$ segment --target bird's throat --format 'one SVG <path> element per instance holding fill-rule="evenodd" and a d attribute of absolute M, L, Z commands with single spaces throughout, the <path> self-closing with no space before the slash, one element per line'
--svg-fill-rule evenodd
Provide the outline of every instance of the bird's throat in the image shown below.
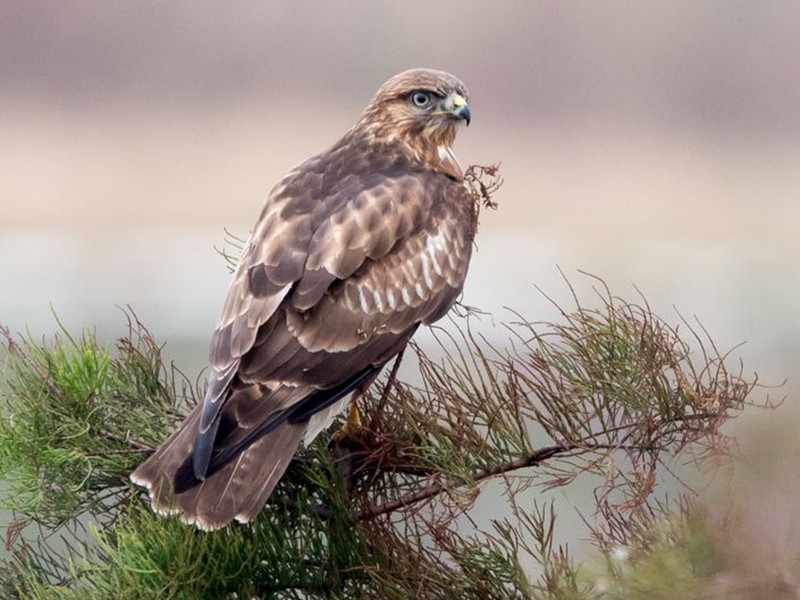
<path fill-rule="evenodd" d="M 451 146 L 444 144 L 436 146 L 436 156 L 433 162 L 438 165 L 440 170 L 453 178 L 459 180 L 463 179 L 463 172 L 457 159 L 454 154 Z"/>

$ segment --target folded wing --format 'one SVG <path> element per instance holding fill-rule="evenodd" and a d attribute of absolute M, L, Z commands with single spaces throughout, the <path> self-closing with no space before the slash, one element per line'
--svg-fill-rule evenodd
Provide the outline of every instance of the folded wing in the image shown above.
<path fill-rule="evenodd" d="M 208 388 L 204 399 L 167 442 L 132 474 L 133 481 L 148 488 L 156 510 L 180 512 L 183 519 L 210 530 L 234 520 L 249 521 L 260 510 L 303 439 L 307 442 L 337 414 L 350 392 L 366 387 L 376 376 L 382 366 L 403 348 L 420 324 L 437 320 L 451 307 L 462 287 L 471 251 L 472 209 L 463 184 L 441 174 L 370 168 L 370 175 L 345 174 L 323 155 L 298 168 L 273 190 L 241 258 L 211 343 Z"/>

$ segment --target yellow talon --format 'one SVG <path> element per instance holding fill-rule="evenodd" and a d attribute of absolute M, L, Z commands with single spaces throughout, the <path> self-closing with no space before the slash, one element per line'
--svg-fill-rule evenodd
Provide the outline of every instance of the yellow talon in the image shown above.
<path fill-rule="evenodd" d="M 349 407 L 348 414 L 345 424 L 340 429 L 333 433 L 332 440 L 336 443 L 340 443 L 346 438 L 356 436 L 362 430 L 362 423 L 360 414 L 356 402 L 352 402 Z"/>

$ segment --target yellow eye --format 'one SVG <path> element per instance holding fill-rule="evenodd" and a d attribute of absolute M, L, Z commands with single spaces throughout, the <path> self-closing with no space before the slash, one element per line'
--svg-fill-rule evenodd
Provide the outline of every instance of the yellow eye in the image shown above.
<path fill-rule="evenodd" d="M 411 100 L 415 106 L 420 107 L 424 107 L 428 105 L 431 101 L 431 97 L 429 93 L 422 91 L 417 91 L 411 94 Z"/>

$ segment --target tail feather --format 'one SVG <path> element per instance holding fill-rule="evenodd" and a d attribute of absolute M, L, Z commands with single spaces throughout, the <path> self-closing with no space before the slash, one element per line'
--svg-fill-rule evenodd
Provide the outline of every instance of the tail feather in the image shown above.
<path fill-rule="evenodd" d="M 284 423 L 270 433 L 254 442 L 237 457 L 206 478 L 203 482 L 176 496 L 176 500 L 183 520 L 205 530 L 213 530 L 225 526 L 233 520 L 243 523 L 251 521 L 263 507 L 291 461 L 304 434 L 305 425 Z"/>
<path fill-rule="evenodd" d="M 185 465 L 188 457 L 190 460 L 193 454 L 195 436 L 200 415 L 199 407 L 194 410 L 170 437 L 144 462 L 137 467 L 130 476 L 131 482 L 147 489 L 151 499 L 153 510 L 161 514 L 171 514 L 178 511 L 174 501 L 177 489 L 181 488 L 182 484 L 191 485 L 191 481 L 185 478 Z"/>
<path fill-rule="evenodd" d="M 237 382 L 228 395 L 215 423 L 207 431 L 211 436 L 198 434 L 202 421 L 202 405 L 196 408 L 161 447 L 132 473 L 131 481 L 148 489 L 154 511 L 164 514 L 178 513 L 183 521 L 208 530 L 220 528 L 233 521 L 248 522 L 260 511 L 283 474 L 302 440 L 307 444 L 345 407 L 349 394 L 368 385 L 378 373 L 380 368 L 369 366 L 332 389 L 321 390 L 300 386 L 278 385 L 271 389 L 262 384 Z M 199 438 L 201 446 L 201 469 L 195 469 L 195 449 Z M 202 453 L 202 444 L 212 444 L 208 453 Z"/>
<path fill-rule="evenodd" d="M 243 450 L 240 455 L 209 474 L 205 480 L 199 481 L 194 478 L 192 464 L 194 438 L 200 413 L 196 409 L 162 447 L 132 473 L 131 480 L 136 484 L 147 488 L 155 511 L 164 514 L 179 513 L 181 520 L 206 530 L 219 529 L 234 520 L 244 523 L 251 521 L 261 509 L 288 466 L 306 430 L 306 423 L 283 423 L 266 436 L 258 439 Z"/>

